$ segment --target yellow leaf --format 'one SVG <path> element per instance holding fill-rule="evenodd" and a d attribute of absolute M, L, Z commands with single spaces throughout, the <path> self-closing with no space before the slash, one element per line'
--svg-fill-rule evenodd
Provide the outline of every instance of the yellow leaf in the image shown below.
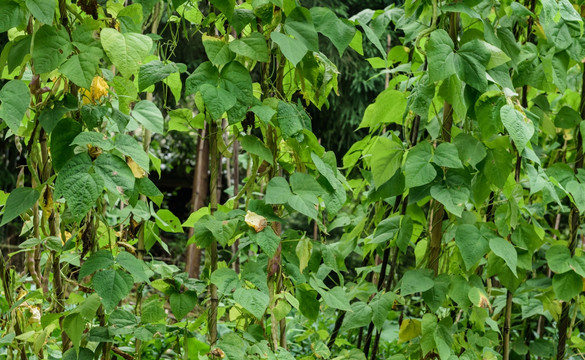
<path fill-rule="evenodd" d="M 245 221 L 249 226 L 253 227 L 256 232 L 259 232 L 263 230 L 267 225 L 267 219 L 262 216 L 250 211 L 247 211 L 247 213 L 245 217 Z"/>
<path fill-rule="evenodd" d="M 127 161 L 126 159 L 127 164 L 130 168 L 135 178 L 143 178 L 146 176 L 146 172 L 131 158 L 127 156 Z"/>
<path fill-rule="evenodd" d="M 399 330 L 399 343 L 410 341 L 420 335 L 421 335 L 421 324 L 419 320 L 413 319 L 405 319 L 402 323 Z"/>

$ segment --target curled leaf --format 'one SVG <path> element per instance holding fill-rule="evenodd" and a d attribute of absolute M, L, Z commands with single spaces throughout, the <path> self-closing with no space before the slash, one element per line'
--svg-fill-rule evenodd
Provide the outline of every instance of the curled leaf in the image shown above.
<path fill-rule="evenodd" d="M 260 232 L 261 231 L 267 226 L 267 222 L 266 218 L 253 212 L 249 211 L 247 211 L 247 213 L 245 217 L 245 222 L 251 227 L 253 227 L 256 232 Z"/>

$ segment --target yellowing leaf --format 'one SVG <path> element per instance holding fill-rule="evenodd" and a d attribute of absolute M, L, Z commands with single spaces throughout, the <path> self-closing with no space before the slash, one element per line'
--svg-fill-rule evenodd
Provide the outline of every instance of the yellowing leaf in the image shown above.
<path fill-rule="evenodd" d="M 251 227 L 253 227 L 256 232 L 259 232 L 263 230 L 267 225 L 267 219 L 262 216 L 250 211 L 247 211 L 247 213 L 245 217 L 245 222 Z"/>
<path fill-rule="evenodd" d="M 91 88 L 89 89 L 82 89 L 83 93 L 82 96 L 83 100 L 83 104 L 94 103 L 101 98 L 108 95 L 109 86 L 103 78 L 99 76 L 95 76 L 92 81 Z"/>
<path fill-rule="evenodd" d="M 131 158 L 127 156 L 127 161 L 126 159 L 127 164 L 130 168 L 135 178 L 143 178 L 146 176 L 146 172 Z"/>
<path fill-rule="evenodd" d="M 419 320 L 413 319 L 407 319 L 402 322 L 399 331 L 399 341 L 400 343 L 409 341 L 415 338 L 421 334 L 421 324 Z"/>

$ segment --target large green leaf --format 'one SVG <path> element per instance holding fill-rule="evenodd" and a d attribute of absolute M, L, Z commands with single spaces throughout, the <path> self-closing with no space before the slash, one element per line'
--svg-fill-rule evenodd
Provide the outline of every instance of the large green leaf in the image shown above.
<path fill-rule="evenodd" d="M 301 118 L 302 114 L 300 112 L 298 108 L 291 104 L 287 103 L 283 101 L 279 101 L 278 106 L 277 121 L 284 138 L 286 139 L 291 137 L 297 134 L 303 130 L 304 126 Z"/>
<path fill-rule="evenodd" d="M 292 194 L 288 182 L 282 177 L 274 177 L 268 182 L 265 198 L 265 202 L 268 204 L 281 204 L 286 203 Z"/>
<path fill-rule="evenodd" d="M 435 150 L 433 158 L 434 163 L 440 166 L 451 168 L 462 168 L 463 166 L 459 157 L 458 149 L 454 144 L 445 142 L 440 144 Z"/>
<path fill-rule="evenodd" d="M 86 325 L 86 323 L 81 314 L 77 313 L 73 313 L 63 318 L 63 329 L 69 337 L 74 345 L 75 349 L 79 348 L 81 341 Z"/>
<path fill-rule="evenodd" d="M 0 119 L 4 121 L 12 131 L 13 133 L 17 134 L 22 121 L 30 102 L 30 94 L 29 89 L 25 82 L 21 80 L 11 80 L 3 86 L 0 92 Z"/>
<path fill-rule="evenodd" d="M 566 184 L 566 189 L 571 195 L 575 204 L 579 210 L 582 215 L 585 211 L 585 185 L 573 180 Z"/>
<path fill-rule="evenodd" d="M 271 227 L 266 227 L 265 229 L 259 232 L 252 232 L 250 237 L 252 241 L 259 245 L 262 250 L 271 258 L 274 256 L 277 250 L 280 243 L 280 238 L 276 235 Z"/>
<path fill-rule="evenodd" d="M 91 159 L 87 153 L 81 153 L 70 159 L 63 167 L 59 173 L 55 185 L 55 198 L 64 197 L 71 212 L 77 221 L 80 221 L 96 203 L 103 190 L 104 182 L 99 175 L 94 173 L 90 174 L 88 172 L 92 165 Z"/>
<path fill-rule="evenodd" d="M 513 141 L 520 154 L 530 141 L 535 130 L 531 121 L 520 112 L 510 105 L 503 105 L 500 111 L 501 120 Z"/>
<path fill-rule="evenodd" d="M 316 208 L 318 201 L 316 197 L 310 195 L 308 196 L 303 196 L 294 194 L 288 198 L 288 203 L 293 209 L 310 218 L 316 219 L 318 215 L 318 212 Z"/>
<path fill-rule="evenodd" d="M 54 2 L 50 1 L 42 0 L 26 0 L 26 5 L 29 10 L 35 18 L 36 18 L 40 21 L 45 24 L 52 24 L 55 10 L 55 6 Z"/>
<path fill-rule="evenodd" d="M 348 295 L 344 289 L 340 286 L 336 286 L 331 289 L 327 291 L 325 290 L 321 290 L 320 293 L 322 296 L 324 301 L 329 307 L 340 310 L 351 311 L 351 307 L 349 303 L 349 299 Z"/>
<path fill-rule="evenodd" d="M 446 31 L 440 29 L 432 32 L 429 38 L 427 49 L 427 55 L 430 80 L 434 82 L 445 79 L 454 74 L 455 74 L 455 56 L 453 52 L 454 48 L 453 42 Z"/>
<path fill-rule="evenodd" d="M 34 68 L 36 73 L 46 73 L 55 69 L 66 60 L 73 50 L 69 38 L 68 34 L 64 27 L 62 27 L 58 30 L 48 25 L 44 25 L 35 32 L 33 43 L 32 57 Z"/>
<path fill-rule="evenodd" d="M 154 60 L 150 62 L 141 66 L 139 71 L 138 78 L 138 91 L 142 91 L 154 84 L 161 81 L 166 78 L 173 73 L 180 71 L 175 63 L 164 63 L 159 60 Z"/>
<path fill-rule="evenodd" d="M 570 251 L 567 246 L 561 245 L 553 245 L 546 253 L 546 257 L 547 263 L 550 269 L 556 273 L 563 273 L 568 271 L 571 269 L 570 264 L 571 259 L 571 255 Z"/>
<path fill-rule="evenodd" d="M 149 158 L 147 153 L 143 149 L 142 144 L 137 141 L 134 137 L 126 134 L 118 134 L 114 140 L 114 144 L 115 148 L 123 154 L 133 159 L 141 168 L 147 172 L 149 172 Z"/>
<path fill-rule="evenodd" d="M 82 128 L 81 123 L 69 118 L 61 120 L 55 127 L 54 130 L 51 134 L 50 143 L 50 150 L 54 171 L 59 171 L 75 154 L 74 150 L 75 146 L 71 144 L 81 132 Z"/>
<path fill-rule="evenodd" d="M 504 148 L 500 147 L 495 147 L 495 148 L 487 150 L 487 154 L 484 162 L 482 171 L 484 176 L 494 185 L 501 189 L 503 188 L 509 175 L 514 169 L 513 160 L 514 156 Z"/>
<path fill-rule="evenodd" d="M 437 174 L 436 170 L 430 162 L 433 156 L 431 145 L 427 142 L 422 142 L 409 150 L 405 163 L 404 168 L 405 183 L 407 187 L 411 188 L 427 184 L 434 180 Z"/>
<path fill-rule="evenodd" d="M 310 12 L 312 19 L 317 31 L 329 38 L 336 48 L 340 56 L 342 56 L 345 50 L 349 45 L 355 35 L 356 31 L 355 27 L 349 22 L 339 19 L 331 9 L 324 7 L 311 7 Z"/>
<path fill-rule="evenodd" d="M 254 289 L 249 289 L 239 288 L 234 292 L 233 297 L 236 302 L 258 319 L 262 319 L 270 300 L 268 295 L 258 290 Z"/>
<path fill-rule="evenodd" d="M 212 273 L 211 278 L 211 283 L 215 284 L 218 288 L 218 292 L 221 296 L 231 294 L 239 287 L 240 282 L 238 274 L 233 270 L 229 268 L 219 268 Z"/>
<path fill-rule="evenodd" d="M 271 39 L 279 46 L 280 50 L 285 57 L 295 66 L 303 59 L 308 50 L 302 41 L 285 34 L 278 32 L 272 32 L 270 35 Z"/>
<path fill-rule="evenodd" d="M 219 10 L 226 16 L 228 20 L 230 20 L 233 14 L 236 1 L 234 0 L 211 0 L 210 2 L 213 6 Z"/>
<path fill-rule="evenodd" d="M 76 145 L 84 147 L 88 145 L 97 146 L 103 150 L 108 151 L 113 150 L 114 146 L 110 139 L 109 139 L 103 134 L 98 132 L 92 131 L 85 131 L 79 133 L 74 139 L 71 143 L 71 145 Z"/>
<path fill-rule="evenodd" d="M 367 326 L 372 320 L 373 310 L 369 305 L 362 301 L 358 301 L 351 304 L 351 311 L 347 312 L 346 314 L 340 331 L 344 331 L 356 328 Z"/>
<path fill-rule="evenodd" d="M 237 100 L 236 104 L 227 111 L 229 124 L 234 124 L 244 119 L 250 106 L 255 105 L 255 100 L 253 93 L 252 79 L 248 70 L 240 63 L 236 61 L 234 61 L 224 66 L 222 70 L 219 81 L 219 86 L 229 92 Z"/>
<path fill-rule="evenodd" d="M 25 16 L 25 12 L 20 6 L 17 2 L 11 0 L 8 0 L 0 2 L 0 33 L 4 33 L 11 28 L 16 27 L 23 23 L 26 19 Z M 52 6 L 55 7 L 54 3 Z"/>
<path fill-rule="evenodd" d="M 553 289 L 558 299 L 564 301 L 569 301 L 576 296 L 582 291 L 583 286 L 583 282 L 581 277 L 573 271 L 569 271 L 561 274 L 555 274 L 552 281 Z"/>
<path fill-rule="evenodd" d="M 382 137 L 378 137 L 375 142 L 370 151 L 371 156 L 370 163 L 372 174 L 376 188 L 378 188 L 392 178 L 401 165 L 404 151 L 403 148 L 402 143 L 397 142 L 394 138 Z"/>
<path fill-rule="evenodd" d="M 78 276 L 79 280 L 81 280 L 85 277 L 90 275 L 99 270 L 103 270 L 108 268 L 114 264 L 114 260 L 112 255 L 109 250 L 99 250 L 91 255 L 88 259 L 86 259 L 80 269 Z"/>
<path fill-rule="evenodd" d="M 231 50 L 228 42 L 221 38 L 207 35 L 203 35 L 202 38 L 203 45 L 208 58 L 214 65 L 218 67 L 227 64 L 235 58 L 235 54 Z"/>
<path fill-rule="evenodd" d="M 430 193 L 432 197 L 444 205 L 445 209 L 456 216 L 461 217 L 464 210 L 465 210 L 465 206 L 469 198 L 470 193 L 468 188 L 459 184 L 454 184 L 448 181 L 432 185 Z"/>
<path fill-rule="evenodd" d="M 469 270 L 479 262 L 479 260 L 485 256 L 489 250 L 489 241 L 491 237 L 489 232 L 481 232 L 476 226 L 469 224 L 462 224 L 457 227 L 455 238 L 456 244 L 463 259 L 465 267 Z"/>
<path fill-rule="evenodd" d="M 395 294 L 391 292 L 385 293 L 379 293 L 370 301 L 369 305 L 372 310 L 372 321 L 375 325 L 376 329 L 381 330 L 387 318 L 389 313 L 392 309 L 392 307 L 396 298 Z"/>
<path fill-rule="evenodd" d="M 216 87 L 219 77 L 219 71 L 211 62 L 207 61 L 199 65 L 191 75 L 186 79 L 185 86 L 185 96 L 195 94 L 203 84 L 208 84 Z"/>
<path fill-rule="evenodd" d="M 110 312 L 115 309 L 118 303 L 128 295 L 133 286 L 134 282 L 132 276 L 120 270 L 109 269 L 109 270 L 100 271 L 94 275 L 92 282 L 96 291 L 101 298 L 106 311 Z"/>
<path fill-rule="evenodd" d="M 19 216 L 22 213 L 32 208 L 41 195 L 36 189 L 25 187 L 21 187 L 13 190 L 9 195 L 4 206 L 4 214 L 0 223 L 0 226 L 2 226 Z"/>
<path fill-rule="evenodd" d="M 201 94 L 205 104 L 206 109 L 210 113 L 213 120 L 217 120 L 222 118 L 223 114 L 233 107 L 237 101 L 236 97 L 229 92 L 221 88 L 212 86 L 207 84 L 203 84 L 200 88 Z"/>
<path fill-rule="evenodd" d="M 254 32 L 246 37 L 240 38 L 242 39 L 237 39 L 229 43 L 229 49 L 235 53 L 249 58 L 257 61 L 264 62 L 268 62 L 269 60 L 268 48 L 264 36 L 258 32 Z"/>
<path fill-rule="evenodd" d="M 100 34 L 101 42 L 102 46 L 108 57 L 118 70 L 124 77 L 129 77 L 134 74 L 137 73 L 143 60 L 151 50 L 153 45 L 152 39 L 148 36 L 136 33 L 125 33 L 123 34 L 112 28 L 104 28 Z"/>
<path fill-rule="evenodd" d="M 457 56 L 456 71 L 460 79 L 477 90 L 480 91 L 485 91 L 487 87 L 486 67 L 490 60 L 491 55 L 489 50 L 484 46 L 485 42 L 481 42 L 480 40 L 473 40 L 466 43 L 457 51 Z"/>
<path fill-rule="evenodd" d="M 146 100 L 142 100 L 137 103 L 134 107 L 131 114 L 133 118 L 141 124 L 147 129 L 155 133 L 163 134 L 164 130 L 164 119 L 161 112 L 153 102 Z"/>
<path fill-rule="evenodd" d="M 77 353 L 77 349 L 73 348 L 70 349 L 66 351 L 63 355 L 62 359 L 65 360 L 90 360 L 94 359 L 94 354 L 91 350 L 87 348 L 81 347 Z"/>
<path fill-rule="evenodd" d="M 308 50 L 317 52 L 319 50 L 318 35 L 312 21 L 311 14 L 308 10 L 302 7 L 295 7 L 286 17 L 284 28 L 286 33 L 301 41 Z"/>
<path fill-rule="evenodd" d="M 494 254 L 503 259 L 514 275 L 517 275 L 517 268 L 518 256 L 515 247 L 509 242 L 502 238 L 498 237 L 492 237 L 489 242 L 490 249 L 494 252 Z"/>
<path fill-rule="evenodd" d="M 186 291 L 182 293 L 174 292 L 169 298 L 169 302 L 173 313 L 178 321 L 182 320 L 197 304 L 198 300 L 197 295 L 194 291 Z"/>
<path fill-rule="evenodd" d="M 99 156 L 94 162 L 95 166 L 94 166 L 96 173 L 100 175 L 104 181 L 105 187 L 114 194 L 130 194 L 134 188 L 135 178 L 131 170 L 124 160 L 110 153 L 106 153 Z"/>
<path fill-rule="evenodd" d="M 262 160 L 268 162 L 269 164 L 273 164 L 273 158 L 272 153 L 266 146 L 262 141 L 255 136 L 250 135 L 246 135 L 239 139 L 241 145 L 244 150 L 253 155 L 257 156 Z"/>
<path fill-rule="evenodd" d="M 387 89 L 378 95 L 375 102 L 367 107 L 362 120 L 359 126 L 360 128 L 367 127 L 374 128 L 378 126 L 395 123 L 398 124 L 402 124 L 407 102 L 405 94 L 399 91 L 391 89 Z"/>
<path fill-rule="evenodd" d="M 466 163 L 475 166 L 482 160 L 486 157 L 486 150 L 484 145 L 478 140 L 471 135 L 462 132 L 453 139 L 453 143 L 457 146 L 461 160 Z"/>
<path fill-rule="evenodd" d="M 413 294 L 418 292 L 422 292 L 426 291 L 430 289 L 434 286 L 434 282 L 429 272 L 425 269 L 419 269 L 415 270 L 410 270 L 406 272 L 402 278 L 401 289 L 401 295 L 405 296 Z"/>
<path fill-rule="evenodd" d="M 131 274 L 138 280 L 144 282 L 149 282 L 149 276 L 145 270 L 146 265 L 143 260 L 138 259 L 133 255 L 125 251 L 121 251 L 116 258 L 116 262 L 125 269 Z"/>

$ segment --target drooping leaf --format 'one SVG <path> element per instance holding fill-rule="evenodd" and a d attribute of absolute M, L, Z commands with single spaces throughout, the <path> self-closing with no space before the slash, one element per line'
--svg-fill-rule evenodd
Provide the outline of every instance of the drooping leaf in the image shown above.
<path fill-rule="evenodd" d="M 382 137 L 378 137 L 375 142 L 370 151 L 371 157 L 370 163 L 373 177 L 376 188 L 378 188 L 392 178 L 401 165 L 404 152 L 402 144 L 398 142 L 393 138 Z"/>
<path fill-rule="evenodd" d="M 36 74 L 37 73 L 46 73 L 56 69 L 59 65 L 65 61 L 72 51 L 72 48 L 67 31 L 62 26 L 59 30 L 49 25 L 44 25 L 36 31 L 33 40 L 34 44 L 32 52 L 32 58 Z"/>
<path fill-rule="evenodd" d="M 71 145 L 74 139 L 81 133 L 82 125 L 73 119 L 68 118 L 62 120 L 55 126 L 54 130 L 51 134 L 50 141 L 50 151 L 54 169 L 58 171 L 72 158 L 76 155 L 74 151 L 75 146 Z"/>
<path fill-rule="evenodd" d="M 422 142 L 409 150 L 404 167 L 405 182 L 410 188 L 428 184 L 436 177 L 437 173 L 434 167 L 430 162 L 433 155 L 431 145 L 427 142 Z"/>
<path fill-rule="evenodd" d="M 499 237 L 492 237 L 489 242 L 490 249 L 499 257 L 503 259 L 514 275 L 517 275 L 517 264 L 518 258 L 516 250 L 513 245 L 504 239 Z"/>
<path fill-rule="evenodd" d="M 235 53 L 249 58 L 256 61 L 265 62 L 269 62 L 268 49 L 264 36 L 258 32 L 254 32 L 248 36 L 238 39 L 237 39 L 229 43 L 229 49 Z"/>
<path fill-rule="evenodd" d="M 576 296 L 582 291 L 583 287 L 583 282 L 581 277 L 573 271 L 569 271 L 561 274 L 555 274 L 552 281 L 553 289 L 558 299 L 564 301 L 569 301 Z"/>
<path fill-rule="evenodd" d="M 233 293 L 234 300 L 255 317 L 258 319 L 262 319 L 267 307 L 269 303 L 269 296 L 260 291 L 255 289 L 249 289 L 239 288 Z"/>
<path fill-rule="evenodd" d="M 282 177 L 274 177 L 268 182 L 265 198 L 265 202 L 268 204 L 282 204 L 287 202 L 292 195 L 288 182 Z"/>
<path fill-rule="evenodd" d="M 369 305 L 362 301 L 358 301 L 351 304 L 351 311 L 347 312 L 345 316 L 344 321 L 340 330 L 340 331 L 344 331 L 365 326 L 367 326 L 372 320 L 373 309 Z"/>
<path fill-rule="evenodd" d="M 385 125 L 394 123 L 398 124 L 402 124 L 403 120 L 403 116 L 407 105 L 407 100 L 403 92 L 391 89 L 387 89 L 378 95 L 375 102 L 367 107 L 359 127 L 361 128 L 366 127 L 375 128 L 381 125 Z"/>
<path fill-rule="evenodd" d="M 121 251 L 116 258 L 116 263 L 123 267 L 125 269 L 137 279 L 143 282 L 149 282 L 149 277 L 145 270 L 145 265 L 144 261 L 137 258 L 133 255 L 126 251 Z"/>
<path fill-rule="evenodd" d="M 150 101 L 146 100 L 142 100 L 137 103 L 134 107 L 131 114 L 134 119 L 141 124 L 146 128 L 154 133 L 163 134 L 164 132 L 164 119 L 160 110 L 156 106 L 155 104 Z"/>
<path fill-rule="evenodd" d="M 477 264 L 481 258 L 485 256 L 489 250 L 489 239 L 486 239 L 486 236 L 483 236 L 479 229 L 473 225 L 469 224 L 462 224 L 457 227 L 455 238 L 456 243 L 465 265 L 468 270 Z"/>
<path fill-rule="evenodd" d="M 405 296 L 419 292 L 423 292 L 429 290 L 434 286 L 434 282 L 431 276 L 427 270 L 418 269 L 416 270 L 410 270 L 406 272 L 402 278 L 401 295 Z"/>
<path fill-rule="evenodd" d="M 124 160 L 110 153 L 106 153 L 99 156 L 94 163 L 94 168 L 97 174 L 101 176 L 107 189 L 113 193 L 118 194 L 129 194 L 134 188 L 135 178 L 133 173 Z"/>
<path fill-rule="evenodd" d="M 35 189 L 27 187 L 20 187 L 13 190 L 9 195 L 4 206 L 4 214 L 0 223 L 0 227 L 4 225 L 16 218 L 22 213 L 32 208 L 40 196 L 40 193 Z"/>
<path fill-rule="evenodd" d="M 29 89 L 25 82 L 21 80 L 11 80 L 3 86 L 0 92 L 0 117 L 6 124 L 16 135 L 30 103 L 30 94 Z"/>
<path fill-rule="evenodd" d="M 275 31 L 270 34 L 271 39 L 279 46 L 280 50 L 285 57 L 295 66 L 303 59 L 308 50 L 304 43 L 300 40 L 289 36 L 280 32 Z"/>
<path fill-rule="evenodd" d="M 196 306 L 198 301 L 196 293 L 192 291 L 186 291 L 182 293 L 174 292 L 169 298 L 169 302 L 173 313 L 178 321 L 180 321 Z"/>
<path fill-rule="evenodd" d="M 550 269 L 556 273 L 563 273 L 568 271 L 571 269 L 570 266 L 571 255 L 570 251 L 567 246 L 561 245 L 553 245 L 546 253 L 546 257 L 547 263 Z"/>
<path fill-rule="evenodd" d="M 201 94 L 205 104 L 206 109 L 209 111 L 213 120 L 217 120 L 221 118 L 225 112 L 226 112 L 230 109 L 235 105 L 237 100 L 235 96 L 230 93 L 222 88 L 215 87 L 207 84 L 203 84 L 200 88 Z"/>
<path fill-rule="evenodd" d="M 503 105 L 500 111 L 501 118 L 504 125 L 520 154 L 530 141 L 534 132 L 534 126 L 530 120 L 511 105 Z"/>
<path fill-rule="evenodd" d="M 164 63 L 159 60 L 154 60 L 150 62 L 141 66 L 139 71 L 138 78 L 138 91 L 142 91 L 150 86 L 159 82 L 171 75 L 171 74 L 180 71 L 175 63 Z"/>
<path fill-rule="evenodd" d="M 114 264 L 114 260 L 112 255 L 110 251 L 106 250 L 99 250 L 86 259 L 80 269 L 78 277 L 80 280 L 87 276 L 88 276 L 99 270 L 103 270 L 108 268 Z"/>
<path fill-rule="evenodd" d="M 101 298 L 105 309 L 107 312 L 111 312 L 116 307 L 118 303 L 128 295 L 134 283 L 132 276 L 120 270 L 109 269 L 98 272 L 94 275 L 92 282 L 96 291 Z"/>
<path fill-rule="evenodd" d="M 336 48 L 340 56 L 342 56 L 345 50 L 349 45 L 354 37 L 356 30 L 354 26 L 350 23 L 339 19 L 331 9 L 324 7 L 311 7 L 310 12 L 314 24 L 317 31 L 329 38 Z"/>

